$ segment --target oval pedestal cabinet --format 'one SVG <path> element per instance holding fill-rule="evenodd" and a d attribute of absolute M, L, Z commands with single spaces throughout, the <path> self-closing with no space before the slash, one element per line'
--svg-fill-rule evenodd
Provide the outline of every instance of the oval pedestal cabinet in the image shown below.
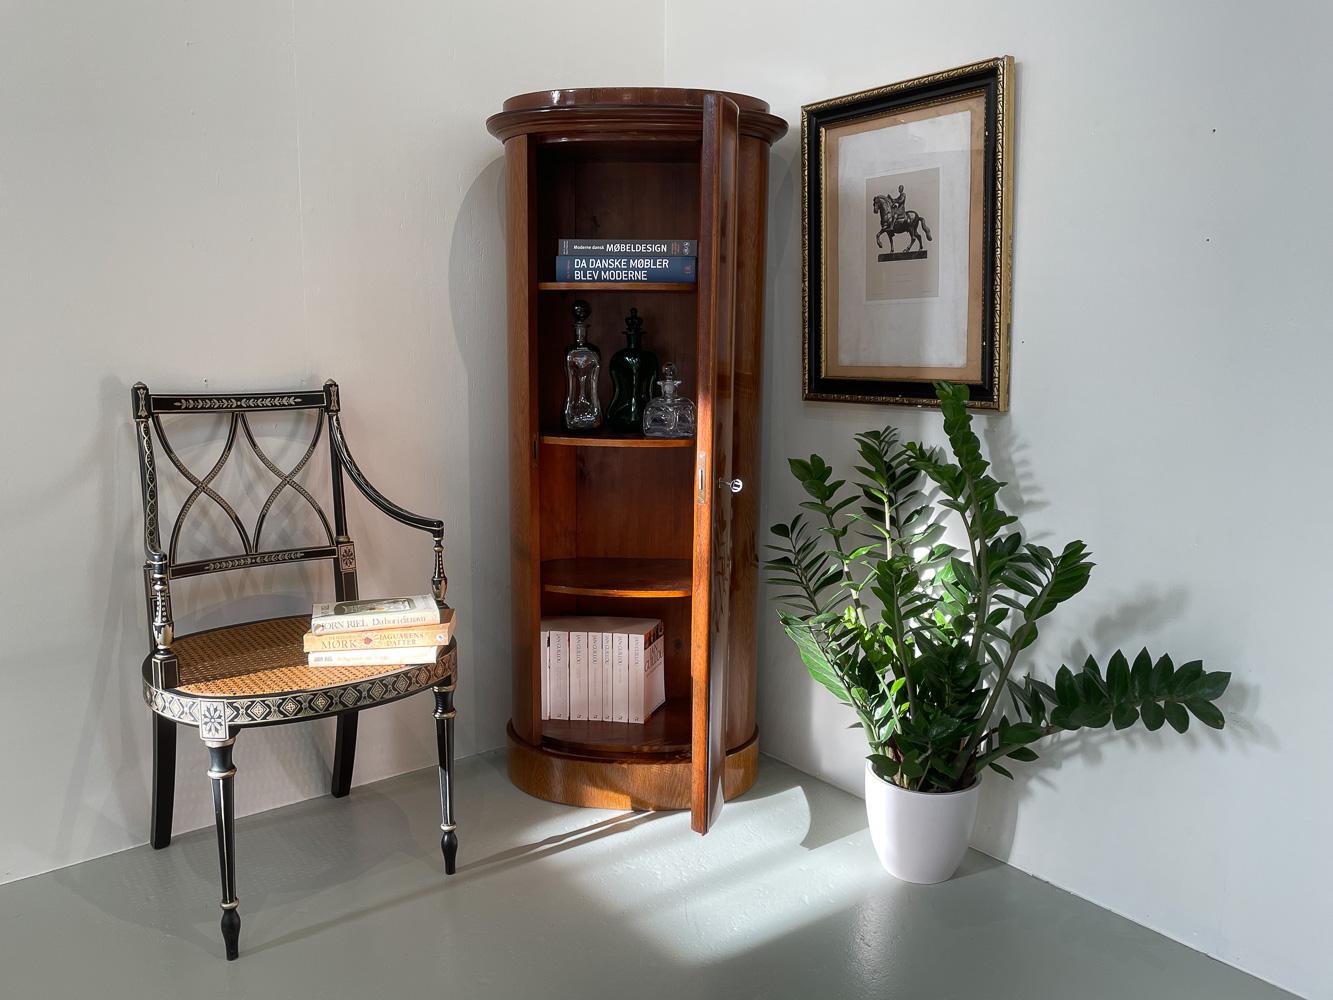
<path fill-rule="evenodd" d="M 693 828 L 705 833 L 723 805 L 754 783 L 757 759 L 755 631 L 758 599 L 758 468 L 768 160 L 770 146 L 787 128 L 761 100 L 736 94 L 677 88 L 596 88 L 539 92 L 512 98 L 486 125 L 505 147 L 508 223 L 508 308 L 513 595 L 513 684 L 508 773 L 518 788 L 552 801 L 614 809 L 691 809 Z M 642 724 L 543 718 L 540 620 L 557 615 L 623 616 L 663 621 L 665 703 Z M 694 438 L 648 438 L 628 427 L 575 431 L 565 427 L 566 359 L 579 320 L 601 357 L 601 412 L 611 403 L 610 361 L 625 342 L 626 319 L 658 363 L 674 362 L 683 393 L 697 404 Z M 589 274 L 556 269 L 564 239 L 692 240 L 693 271 L 668 280 L 625 283 L 586 281 Z"/>

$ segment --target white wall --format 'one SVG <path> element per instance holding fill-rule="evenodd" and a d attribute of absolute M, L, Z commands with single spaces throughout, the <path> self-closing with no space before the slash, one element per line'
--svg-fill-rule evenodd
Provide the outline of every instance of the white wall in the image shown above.
<path fill-rule="evenodd" d="M 146 841 L 149 726 L 136 681 L 145 646 L 141 609 L 139 501 L 128 388 L 138 378 L 163 391 L 318 385 L 328 376 L 341 380 L 349 438 L 370 476 L 409 507 L 446 517 L 451 601 L 461 609 L 460 754 L 501 746 L 509 698 L 501 147 L 483 126 L 507 95 L 545 86 L 661 81 L 661 4 L 614 10 L 594 3 L 487 2 L 184 4 L 180 2 L 0 5 L 0 318 L 6 363 L 0 373 L 2 598 L 0 602 L 0 788 L 0 882 L 61 866 Z M 246 813 L 326 792 L 331 723 L 243 733 L 237 748 L 239 809 Z M 356 781 L 363 782 L 434 762 L 429 700 L 419 698 L 363 716 Z M 429 577 L 428 539 L 356 506 L 352 519 L 363 562 L 362 592 L 422 590 Z M 328 579 L 280 571 L 176 589 L 182 626 L 219 622 L 225 600 L 299 611 Z M 191 731 L 182 729 L 176 830 L 212 823 L 203 751 Z"/>
<path fill-rule="evenodd" d="M 817 7 L 788 0 L 727 4 L 679 0 L 667 6 L 666 83 L 726 87 L 766 98 L 794 129 L 775 149 L 771 187 L 763 502 L 767 523 L 789 515 L 798 497 L 783 458 L 815 451 L 846 464 L 853 432 L 891 420 L 908 436 L 936 435 L 937 416 L 904 410 L 800 401 L 799 105 L 1005 52 L 1018 58 L 1012 413 L 979 421 L 1014 510 L 1038 540 L 1086 539 L 1100 563 L 1089 590 L 1055 616 L 1032 660 L 1042 669 L 1141 642 L 1235 672 L 1225 733 L 1099 735 L 1074 741 L 1024 771 L 1015 785 L 988 779 L 976 847 L 1258 975 L 1312 996 L 1333 997 L 1324 932 L 1333 922 L 1327 721 L 1333 681 L 1322 625 L 1333 607 L 1333 584 L 1321 567 L 1333 551 L 1326 390 L 1333 354 L 1327 310 L 1329 229 L 1326 45 L 1333 22 L 1328 4 L 853 2 Z M 853 791 L 860 784 L 863 748 L 844 714 L 809 679 L 772 623 L 761 634 L 760 722 L 764 749 Z"/>

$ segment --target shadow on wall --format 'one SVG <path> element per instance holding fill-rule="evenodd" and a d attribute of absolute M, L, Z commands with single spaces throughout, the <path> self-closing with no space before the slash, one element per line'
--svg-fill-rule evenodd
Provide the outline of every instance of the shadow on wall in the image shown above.
<path fill-rule="evenodd" d="M 478 752 L 505 745 L 504 721 L 509 717 L 510 637 L 509 600 L 510 588 L 508 474 L 508 417 L 492 420 L 469 418 L 465 468 L 445 473 L 468 476 L 471 538 L 472 607 L 465 609 L 474 641 L 461 666 L 462 682 L 473 687 L 472 747 Z M 508 409 L 471 403 L 508 398 L 504 173 L 504 159 L 496 158 L 481 171 L 463 197 L 455 220 L 449 256 L 450 311 L 465 377 L 450 380 L 467 396 L 465 413 L 487 414 Z"/>
<path fill-rule="evenodd" d="M 1129 751 L 1151 755 L 1164 741 L 1178 738 L 1169 727 L 1151 733 L 1139 725 L 1121 732 L 1108 727 L 1101 730 L 1056 735 L 1051 742 L 1039 746 L 1040 760 L 1014 768 L 1014 782 L 994 773 L 985 775 L 989 788 L 983 791 L 982 815 L 977 828 L 985 830 L 985 850 L 1003 862 L 1009 859 L 1015 836 L 1018 813 L 1022 803 L 1034 794 L 1034 788 L 1055 788 L 1053 774 L 1067 762 L 1079 761 L 1098 769 L 1104 762 L 1112 766 Z M 1103 669 L 1110 652 L 1119 647 L 1131 660 L 1141 646 L 1135 635 L 1162 635 L 1166 625 L 1184 613 L 1189 591 L 1180 584 L 1162 589 L 1145 588 L 1092 622 L 1087 631 L 1095 643 L 1094 651 L 1081 638 L 1071 643 L 1064 658 L 1050 659 L 1051 667 L 1037 666 L 1042 676 L 1050 676 L 1061 662 L 1077 672 L 1090 654 L 1096 656 Z M 1227 729 L 1219 732 L 1194 721 L 1184 739 L 1194 753 L 1217 754 L 1225 747 L 1247 747 L 1272 751 L 1278 749 L 1277 733 L 1258 720 L 1261 695 L 1258 686 L 1233 678 L 1226 695 Z M 1164 650 L 1149 649 L 1155 657 Z"/>
<path fill-rule="evenodd" d="M 90 535 L 83 571 L 99 583 L 105 597 L 97 640 L 80 651 L 87 664 L 78 664 L 61 683 L 81 686 L 79 697 L 87 705 L 77 727 L 70 780 L 65 789 L 51 857 L 59 860 L 86 855 L 88 845 L 117 841 L 125 828 L 139 841 L 147 840 L 151 759 L 150 712 L 142 700 L 140 669 L 149 645 L 142 583 L 143 527 L 136 442 L 130 407 L 130 383 L 108 376 L 100 383 L 97 430 L 86 453 L 71 462 L 74 471 L 97 468 L 100 521 Z M 304 611 L 322 566 L 226 575 L 191 581 L 172 592 L 178 634 L 246 619 Z M 282 786 L 307 789 L 313 795 L 326 786 L 330 776 L 328 723 L 280 727 L 248 735 L 246 751 L 259 765 L 246 774 L 257 779 L 260 801 L 269 800 L 268 790 Z M 193 728 L 179 726 L 175 829 L 179 831 L 213 824 L 205 752 Z M 220 521 L 203 501 L 191 511 L 181 545 L 200 544 L 218 553 L 236 550 L 236 536 L 210 534 Z M 197 428 L 201 433 L 181 448 L 187 466 L 211 466 L 223 439 L 218 426 Z M 166 536 L 175 517 L 172 490 L 178 484 L 158 448 Z M 210 456 L 206 462 L 188 457 L 195 446 Z M 295 431 L 289 444 L 310 434 L 306 427 Z M 58 491 L 75 477 L 63 476 Z"/>
<path fill-rule="evenodd" d="M 54 858 L 66 858 L 83 853 L 83 845 L 74 843 L 75 831 L 84 827 L 80 820 L 89 800 L 104 799 L 95 816 L 100 824 L 115 822 L 108 817 L 143 814 L 146 837 L 148 803 L 146 773 L 139 750 L 144 744 L 124 737 L 137 725 L 147 737 L 149 718 L 141 697 L 131 650 L 146 648 L 142 587 L 136 587 L 142 562 L 135 554 L 142 551 L 142 523 L 137 507 L 125 503 L 137 481 L 119 476 L 121 471 L 138 467 L 133 435 L 130 431 L 130 386 L 113 377 L 105 377 L 100 381 L 98 427 L 85 453 L 70 461 L 70 472 L 47 492 L 62 493 L 90 469 L 98 470 L 99 522 L 91 537 L 96 541 L 85 554 L 89 564 L 83 568 L 92 578 L 106 582 L 99 641 L 86 651 L 93 664 L 87 672 L 71 672 L 67 683 L 84 685 L 87 708 L 78 730 L 71 784 L 66 788 L 61 818 L 55 837 Z M 96 758 L 108 775 L 143 774 L 143 782 L 109 781 L 90 788 L 89 779 L 97 780 L 96 771 L 87 764 Z M 94 842 L 115 838 L 103 830 L 83 830 L 81 838 Z M 143 642 L 133 642 L 137 630 Z M 31 498 L 21 504 L 42 502 Z M 133 543 L 125 541 L 129 529 Z"/>

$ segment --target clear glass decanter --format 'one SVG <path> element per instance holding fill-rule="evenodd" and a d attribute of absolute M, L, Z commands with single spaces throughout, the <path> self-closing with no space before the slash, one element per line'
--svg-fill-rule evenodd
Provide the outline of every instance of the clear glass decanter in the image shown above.
<path fill-rule="evenodd" d="M 683 383 L 676 375 L 676 365 L 668 361 L 662 368 L 658 382 L 662 395 L 648 400 L 643 419 L 643 433 L 645 437 L 658 438 L 693 438 L 696 432 L 696 411 L 693 402 L 685 397 L 676 395 L 676 390 Z"/>
<path fill-rule="evenodd" d="M 599 428 L 603 422 L 599 396 L 600 354 L 596 347 L 587 342 L 587 320 L 591 309 L 585 300 L 577 300 L 573 305 L 575 342 L 566 351 L 565 363 L 567 379 L 567 394 L 563 414 L 563 422 L 566 429 L 573 431 L 590 431 Z"/>

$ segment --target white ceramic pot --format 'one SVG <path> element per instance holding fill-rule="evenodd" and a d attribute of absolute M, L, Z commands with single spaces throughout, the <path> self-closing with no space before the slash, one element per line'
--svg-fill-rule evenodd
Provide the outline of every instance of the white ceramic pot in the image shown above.
<path fill-rule="evenodd" d="M 882 865 L 889 873 L 902 880 L 925 884 L 945 881 L 955 873 L 968 848 L 976 817 L 980 779 L 967 789 L 945 793 L 908 791 L 876 776 L 867 760 L 865 771 L 865 800 L 872 841 Z"/>

